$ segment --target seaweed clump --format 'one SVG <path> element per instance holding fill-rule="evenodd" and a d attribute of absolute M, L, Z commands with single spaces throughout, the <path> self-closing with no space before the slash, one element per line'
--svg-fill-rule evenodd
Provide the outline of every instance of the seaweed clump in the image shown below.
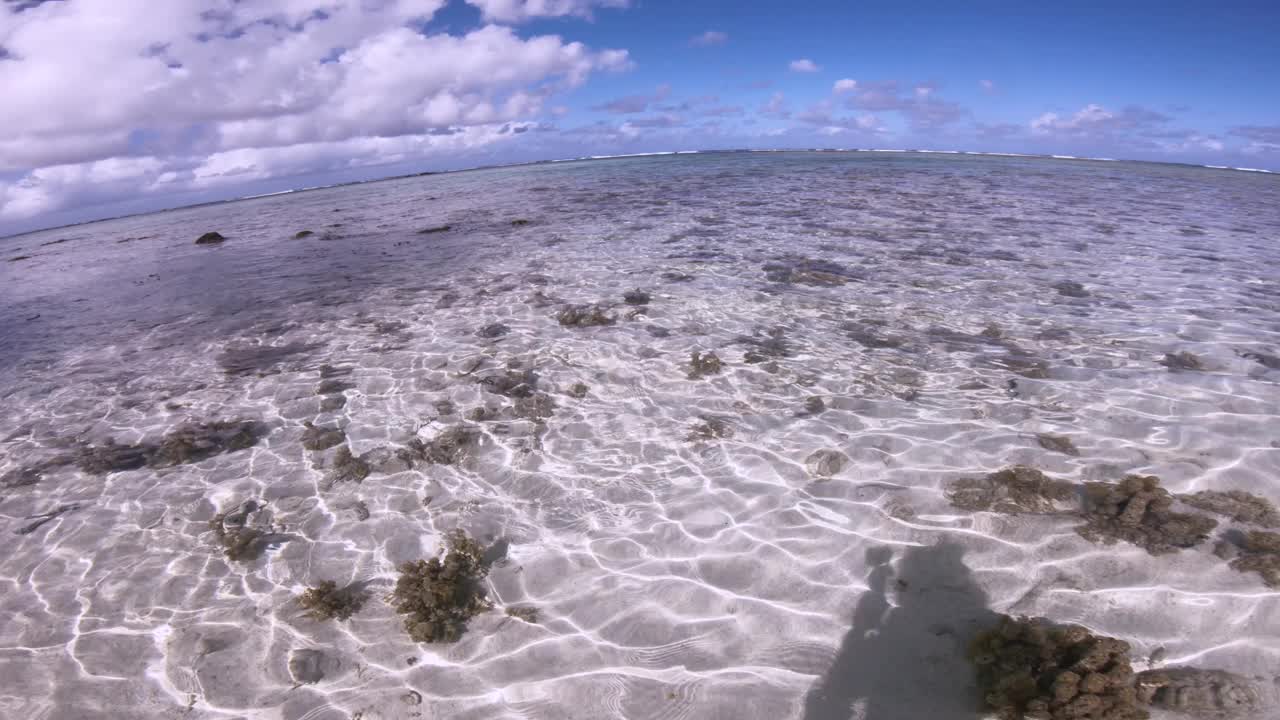
<path fill-rule="evenodd" d="M 616 318 L 607 314 L 606 309 L 600 305 L 572 305 L 562 309 L 557 315 L 557 319 L 560 325 L 568 327 L 578 327 L 607 326 L 615 324 Z"/>
<path fill-rule="evenodd" d="M 447 429 L 428 442 L 414 437 L 400 453 L 400 457 L 411 465 L 415 462 L 424 462 L 429 464 L 454 465 L 460 462 L 480 443 L 480 432 L 466 425 L 458 425 Z"/>
<path fill-rule="evenodd" d="M 285 538 L 249 524 L 250 517 L 262 509 L 255 500 L 245 501 L 237 510 L 217 514 L 209 522 L 210 529 L 214 532 L 216 541 L 221 545 L 227 559 L 239 562 L 247 562 L 257 559 L 268 546 Z"/>
<path fill-rule="evenodd" d="M 505 608 L 505 614 L 511 617 L 516 618 L 530 624 L 537 624 L 539 620 L 539 612 L 536 607 L 528 606 L 513 606 Z"/>
<path fill-rule="evenodd" d="M 1268 528 L 1280 527 L 1280 514 L 1274 505 L 1264 498 L 1240 490 L 1218 491 L 1207 490 L 1191 494 L 1178 495 L 1178 499 L 1185 504 L 1198 509 L 1229 517 L 1234 521 L 1252 524 Z"/>
<path fill-rule="evenodd" d="M 462 636 L 470 619 L 491 607 L 483 581 L 489 570 L 482 547 L 459 529 L 447 536 L 447 552 L 442 556 L 406 563 L 399 568 L 400 574 L 392 595 L 395 611 L 405 615 L 405 629 L 415 642 L 454 642 Z"/>
<path fill-rule="evenodd" d="M 1220 670 L 1183 667 L 1174 667 L 1145 671 L 1136 675 L 1136 687 L 1139 700 L 1146 705 L 1200 718 L 1224 718 L 1252 716 L 1262 708 L 1262 698 L 1256 686 L 1247 679 L 1235 674 Z"/>
<path fill-rule="evenodd" d="M 1012 514 L 1026 513 L 1039 514 L 1058 512 L 1057 503 L 1073 499 L 1078 491 L 1075 485 L 1065 481 L 1052 479 L 1037 469 L 1025 466 L 1012 466 L 978 478 L 962 478 L 951 484 L 946 491 L 947 498 L 955 507 L 969 511 L 991 511 Z"/>
<path fill-rule="evenodd" d="M 1280 589 L 1280 533 L 1264 531 L 1251 531 L 1244 534 L 1240 542 L 1239 556 L 1229 562 L 1230 567 L 1240 572 L 1256 572 L 1268 587 Z"/>
<path fill-rule="evenodd" d="M 355 586 L 339 588 L 333 580 L 323 580 L 315 587 L 309 588 L 300 596 L 299 601 L 301 605 L 313 619 L 324 621 L 334 619 L 346 620 L 360 611 L 368 595 Z"/>
<path fill-rule="evenodd" d="M 1144 720 L 1150 716 L 1138 703 L 1128 643 L 1114 638 L 1095 635 L 1080 626 L 1055 627 L 1043 618 L 1015 618 L 1002 615 L 998 626 L 977 635 L 970 646 L 969 657 L 977 666 L 979 683 L 986 703 L 1001 720 Z"/>
<path fill-rule="evenodd" d="M 709 375 L 718 374 L 722 372 L 723 364 L 721 360 L 714 352 L 710 352 L 703 354 L 695 350 L 691 355 L 688 373 L 688 378 L 692 380 L 700 379 Z"/>
<path fill-rule="evenodd" d="M 1058 452 L 1073 456 L 1079 456 L 1080 452 L 1070 437 L 1045 433 L 1036 434 L 1036 440 L 1041 447 L 1047 450 Z"/>
<path fill-rule="evenodd" d="M 572 397 L 580 399 L 585 397 L 589 392 L 589 388 L 585 383 L 577 382 L 570 386 L 566 392 Z"/>
<path fill-rule="evenodd" d="M 1174 497 L 1159 485 L 1159 478 L 1151 476 L 1127 475 L 1119 484 L 1085 483 L 1085 524 L 1075 528 L 1087 540 L 1109 544 L 1121 539 L 1143 548 L 1153 555 L 1172 553 L 1201 543 L 1217 525 L 1217 521 L 1204 515 L 1173 512 Z"/>

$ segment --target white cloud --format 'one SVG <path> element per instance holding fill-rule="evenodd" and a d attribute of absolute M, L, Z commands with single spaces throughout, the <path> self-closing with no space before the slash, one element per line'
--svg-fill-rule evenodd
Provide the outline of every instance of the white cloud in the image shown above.
<path fill-rule="evenodd" d="M 979 86 L 982 91 L 987 94 L 995 94 L 997 91 L 997 87 L 993 80 L 987 79 L 979 80 Z"/>
<path fill-rule="evenodd" d="M 798 59 L 790 62 L 789 69 L 793 72 L 812 73 L 820 71 L 821 68 L 810 59 Z"/>
<path fill-rule="evenodd" d="M 791 116 L 786 102 L 785 95 L 781 92 L 776 92 L 771 95 L 769 100 L 760 107 L 759 113 L 768 116 L 784 118 Z"/>
<path fill-rule="evenodd" d="M 833 92 L 838 93 L 851 92 L 856 90 L 858 86 L 857 81 L 853 79 L 845 78 L 836 81 L 833 86 Z"/>
<path fill-rule="evenodd" d="M 220 163 L 253 155 L 255 167 L 243 177 L 311 171 L 333 163 L 330 150 L 356 153 L 352 163 L 393 162 L 405 153 L 445 150 L 465 138 L 471 143 L 500 139 L 496 129 L 535 118 L 557 93 L 583 83 L 593 72 L 625 70 L 632 66 L 625 50 L 596 51 L 556 36 L 522 36 L 505 27 L 487 24 L 462 35 L 418 31 L 444 4 L 445 0 L 260 0 L 250 3 L 221 0 L 80 0 L 44 3 L 19 11 L 0 6 L 0 36 L 7 55 L 0 63 L 0 172 L 25 174 L 0 186 L 0 216 L 28 215 L 35 209 L 66 205 L 78 186 L 121 161 L 148 158 L 155 163 L 106 181 L 104 187 L 132 181 L 138 191 L 161 191 L 175 183 L 157 180 L 165 172 L 181 178 L 195 166 L 213 170 L 190 178 L 232 177 Z M 621 1 L 533 0 L 488 4 L 501 17 L 581 14 L 593 7 L 621 7 Z"/>
<path fill-rule="evenodd" d="M 629 4 L 629 0 L 466 0 L 467 3 L 480 9 L 484 20 L 505 23 L 517 23 L 540 17 L 556 17 L 573 16 L 591 19 L 594 8 L 626 8 Z"/>
<path fill-rule="evenodd" d="M 114 158 L 86 163 L 60 165 L 36 169 L 15 183 L 0 183 L 0 220 L 18 220 L 76 205 L 85 205 L 131 193 L 181 192 L 233 186 L 266 179 L 307 173 L 328 172 L 395 163 L 429 155 L 440 156 L 480 148 L 509 139 L 533 127 L 526 123 L 504 123 L 430 133 L 392 137 L 360 137 L 331 142 L 302 143 L 287 146 L 240 148 L 196 156 Z"/>
<path fill-rule="evenodd" d="M 1089 104 L 1070 117 L 1064 118 L 1053 112 L 1047 112 L 1032 120 L 1030 124 L 1033 131 L 1039 133 L 1046 133 L 1054 131 L 1073 131 L 1103 123 L 1114 118 L 1114 114 L 1097 104 Z"/>
<path fill-rule="evenodd" d="M 709 30 L 691 39 L 689 44 L 696 47 L 705 47 L 725 44 L 728 40 L 728 34 L 720 31 Z"/>

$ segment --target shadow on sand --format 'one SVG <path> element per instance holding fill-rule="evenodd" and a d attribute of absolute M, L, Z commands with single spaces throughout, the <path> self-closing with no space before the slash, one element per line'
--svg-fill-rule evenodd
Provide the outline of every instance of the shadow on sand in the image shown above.
<path fill-rule="evenodd" d="M 906 550 L 894 572 L 891 549 L 880 547 L 867 551 L 869 588 L 856 605 L 850 630 L 845 636 L 832 667 L 806 696 L 803 720 L 976 720 L 982 716 L 980 698 L 974 680 L 974 672 L 965 655 L 966 644 L 977 631 L 994 623 L 998 615 L 986 607 L 986 598 L 962 560 L 963 550 L 959 546 L 945 543 L 932 546 Z"/>

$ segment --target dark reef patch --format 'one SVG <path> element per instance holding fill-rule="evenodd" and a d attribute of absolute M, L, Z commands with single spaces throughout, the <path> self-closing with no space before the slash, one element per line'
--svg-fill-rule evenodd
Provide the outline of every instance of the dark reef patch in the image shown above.
<path fill-rule="evenodd" d="M 1280 527 L 1280 513 L 1272 503 L 1265 498 L 1239 490 L 1219 491 L 1206 490 L 1194 493 L 1178 495 L 1178 499 L 1185 504 L 1197 509 L 1229 517 L 1234 521 L 1252 524 L 1267 528 Z"/>
<path fill-rule="evenodd" d="M 1184 667 L 1172 667 L 1145 671 L 1137 674 L 1135 682 L 1139 701 L 1152 707 L 1204 720 L 1212 720 L 1242 717 L 1255 717 L 1263 708 L 1262 696 L 1254 683 L 1241 676 L 1221 670 Z"/>
<path fill-rule="evenodd" d="M 495 339 L 506 335 L 511 330 L 507 325 L 500 323 L 491 323 L 480 328 L 475 334 L 478 337 L 488 339 Z"/>
<path fill-rule="evenodd" d="M 987 705 L 1002 720 L 1144 720 L 1150 716 L 1138 704 L 1128 643 L 1114 638 L 1096 635 L 1079 626 L 1055 626 L 1042 618 L 1027 619 L 1002 616 L 997 627 L 978 634 L 971 643 L 969 655 L 978 670 L 978 682 Z"/>
<path fill-rule="evenodd" d="M 1219 555 L 1236 555 L 1229 562 L 1230 567 L 1240 572 L 1253 572 L 1258 574 L 1269 588 L 1280 588 L 1280 533 L 1255 530 L 1244 533 L 1237 541 L 1239 547 L 1230 547 L 1230 553 L 1222 552 L 1223 548 L 1219 548 Z"/>
<path fill-rule="evenodd" d="M 631 305 L 646 305 L 650 303 L 652 298 L 648 292 L 640 289 L 634 289 L 624 293 L 623 298 L 625 303 Z"/>
<path fill-rule="evenodd" d="M 1084 523 L 1076 529 L 1081 536 L 1091 541 L 1109 544 L 1122 540 L 1143 548 L 1153 555 L 1165 554 L 1196 546 L 1208 538 L 1218 522 L 1206 516 L 1172 511 L 1174 497 L 1159 485 L 1159 478 L 1151 476 L 1127 475 L 1119 484 L 1085 483 Z"/>
<path fill-rule="evenodd" d="M 950 484 L 946 490 L 947 499 L 957 508 L 968 511 L 990 511 L 1011 514 L 1043 514 L 1063 512 L 1060 504 L 1078 499 L 1078 487 L 1070 482 L 1053 479 L 1036 469 L 1025 466 L 1013 466 L 976 478 L 962 478 Z"/>
<path fill-rule="evenodd" d="M 461 462 L 479 445 L 481 438 L 480 430 L 464 425 L 456 425 L 443 431 L 430 441 L 424 441 L 418 438 L 412 439 L 399 453 L 399 457 L 407 462 L 412 466 L 416 463 L 447 465 L 455 465 Z"/>
<path fill-rule="evenodd" d="M 335 484 L 342 482 L 352 482 L 359 483 L 368 477 L 371 472 L 371 467 L 364 459 L 354 456 L 349 447 L 343 444 L 335 453 L 330 471 L 326 478 L 326 485 L 330 487 Z"/>
<path fill-rule="evenodd" d="M 185 425 L 164 436 L 159 443 L 142 443 L 135 445 L 120 445 L 109 439 L 99 446 L 84 446 L 75 455 L 74 462 L 83 471 L 90 474 L 99 474 L 138 469 L 144 467 L 161 468 L 202 461 L 216 455 L 243 450 L 255 445 L 267 432 L 260 424 L 250 421 L 215 421 Z"/>
<path fill-rule="evenodd" d="M 206 232 L 200 236 L 195 240 L 195 244 L 200 245 L 220 244 L 226 240 L 224 236 L 217 232 Z"/>
<path fill-rule="evenodd" d="M 580 328 L 598 326 L 607 326 L 615 324 L 616 318 L 607 314 L 607 309 L 602 305 L 585 304 L 587 305 L 574 305 L 563 308 L 558 312 L 556 318 L 561 326 Z"/>
<path fill-rule="evenodd" d="M 707 415 L 699 415 L 701 422 L 693 426 L 685 440 L 689 442 L 698 442 L 730 438 L 734 436 L 734 429 L 726 419 Z"/>
<path fill-rule="evenodd" d="M 1080 282 L 1065 280 L 1052 284 L 1051 288 L 1057 291 L 1060 295 L 1075 298 L 1084 298 L 1091 295 Z"/>
<path fill-rule="evenodd" d="M 294 342 L 279 346 L 261 345 L 233 345 L 226 348 L 214 359 L 228 376 L 242 376 L 254 374 L 264 375 L 278 370 L 276 366 L 296 356 L 309 353 L 324 346 L 320 343 L 310 343 Z"/>
<path fill-rule="evenodd" d="M 1186 351 L 1182 351 L 1175 353 L 1167 353 L 1161 363 L 1172 372 L 1185 371 L 1203 371 L 1207 369 L 1202 360 L 1194 354 Z"/>
<path fill-rule="evenodd" d="M 342 430 L 336 429 L 318 428 L 308 421 L 303 423 L 305 428 L 301 441 L 304 448 L 311 451 L 322 451 L 340 445 L 346 441 L 346 435 Z"/>
<path fill-rule="evenodd" d="M 510 398 L 523 398 L 531 395 L 537 390 L 538 376 L 532 369 L 517 370 L 511 369 L 501 374 L 488 376 L 477 379 L 477 383 L 483 385 L 487 391 Z"/>
<path fill-rule="evenodd" d="M 691 355 L 687 377 L 692 380 L 700 379 L 707 376 L 722 373 L 723 364 L 720 358 L 713 352 L 701 353 L 695 350 Z"/>

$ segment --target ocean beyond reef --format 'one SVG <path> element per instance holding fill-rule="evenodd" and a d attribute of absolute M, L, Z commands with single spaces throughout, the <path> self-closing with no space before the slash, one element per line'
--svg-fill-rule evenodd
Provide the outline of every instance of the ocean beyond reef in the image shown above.
<path fill-rule="evenodd" d="M 56 229 L 0 240 L 0 524 L 9 544 L 0 566 L 0 716 L 44 718 L 743 718 L 747 720 L 976 720 L 988 711 L 1052 718 L 1277 717 L 1280 622 L 1280 179 L 1185 166 L 951 154 L 797 152 L 665 155 L 500 168 L 313 190 Z"/>

